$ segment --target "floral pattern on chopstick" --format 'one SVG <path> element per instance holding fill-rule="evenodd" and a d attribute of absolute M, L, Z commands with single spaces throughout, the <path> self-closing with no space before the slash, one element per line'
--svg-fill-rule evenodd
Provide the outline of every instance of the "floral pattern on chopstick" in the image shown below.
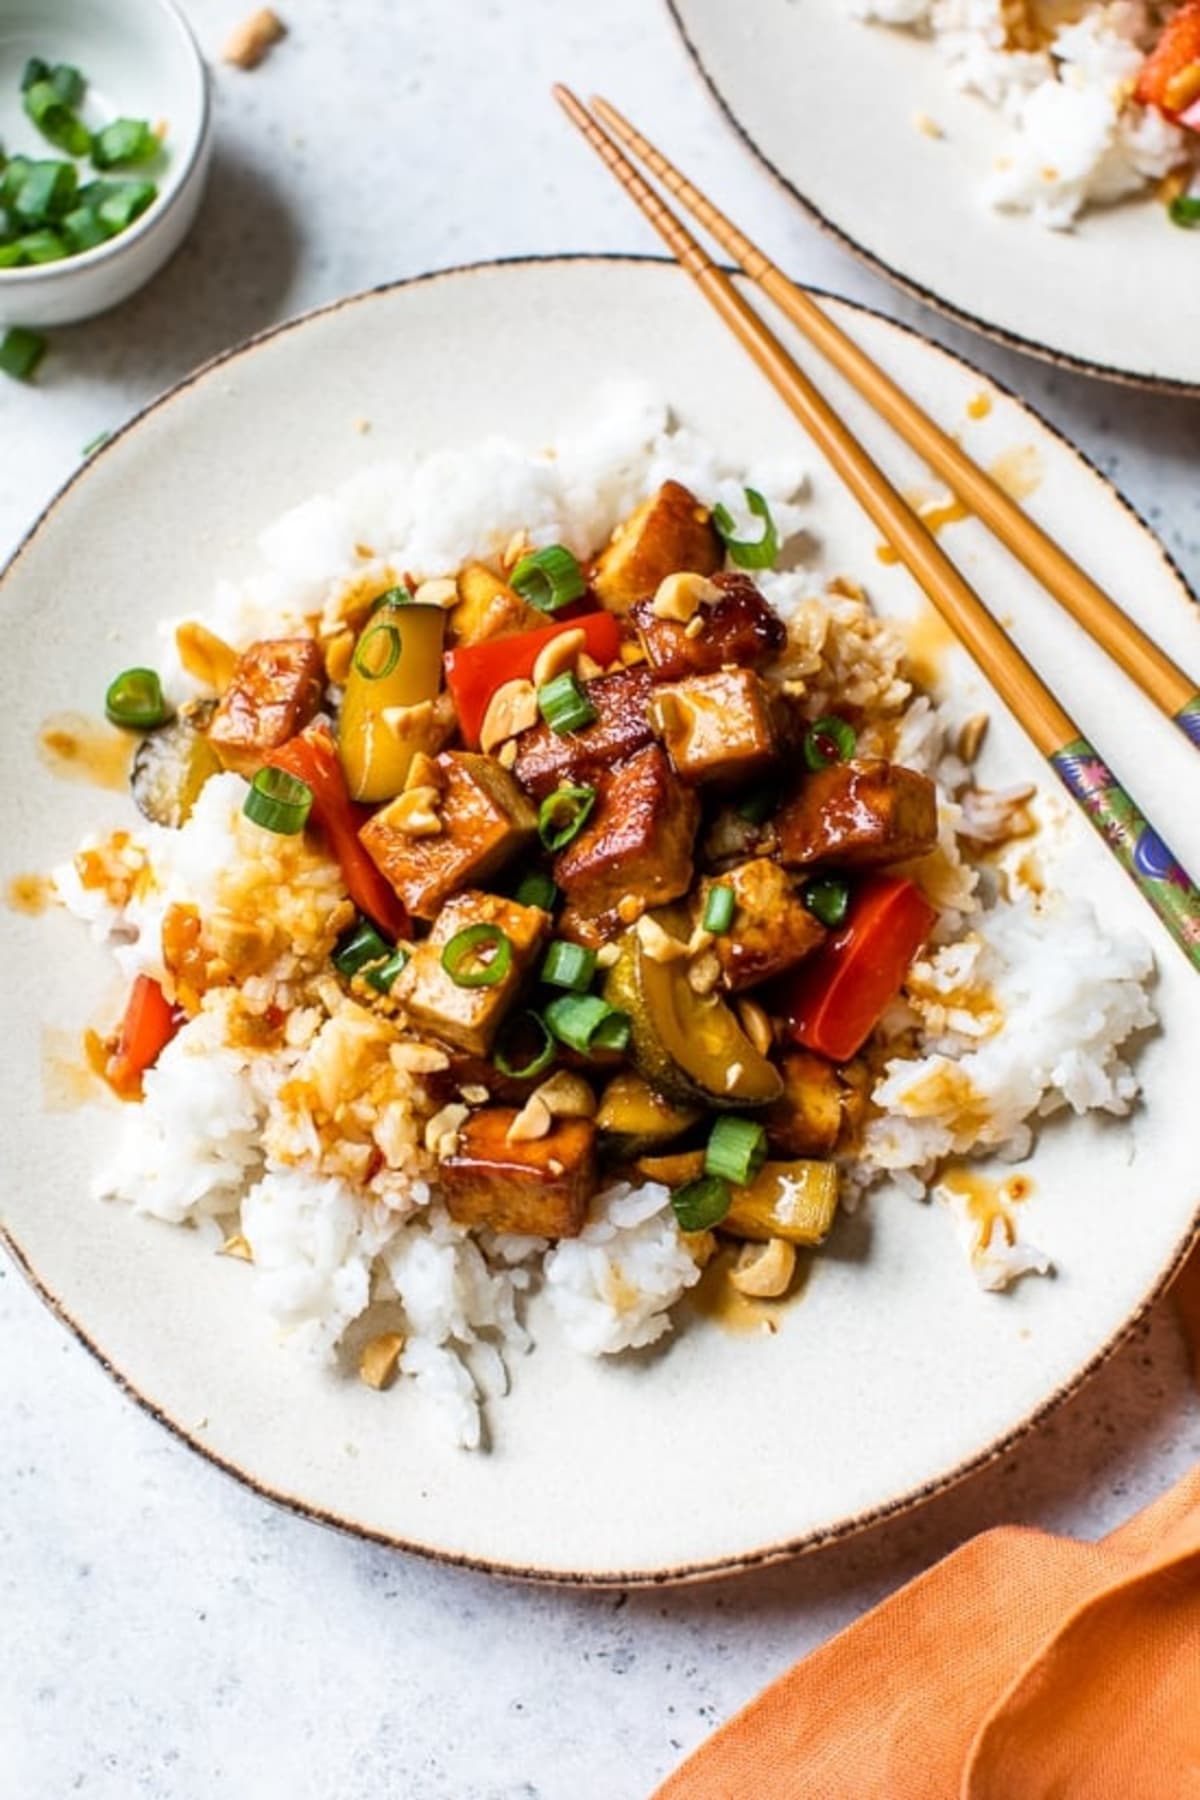
<path fill-rule="evenodd" d="M 1188 702 L 1174 715 L 1175 723 L 1197 748 L 1200 748 L 1200 694 Z"/>
<path fill-rule="evenodd" d="M 1195 967 L 1200 970 L 1200 891 L 1122 786 L 1104 760 L 1086 739 L 1079 738 L 1059 749 L 1048 759 L 1059 777 Z"/>

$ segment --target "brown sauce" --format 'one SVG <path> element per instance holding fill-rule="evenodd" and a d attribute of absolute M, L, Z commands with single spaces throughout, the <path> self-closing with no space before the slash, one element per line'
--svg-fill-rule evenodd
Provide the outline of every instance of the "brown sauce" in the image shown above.
<path fill-rule="evenodd" d="M 52 880 L 47 876 L 34 873 L 16 875 L 6 884 L 5 901 L 10 910 L 36 917 L 46 911 L 55 900 L 55 892 Z"/>
<path fill-rule="evenodd" d="M 946 654 L 958 643 L 954 633 L 939 613 L 927 604 L 923 604 L 920 611 L 903 625 L 907 660 L 911 674 L 920 685 L 927 688 L 936 685 L 943 674 Z"/>
<path fill-rule="evenodd" d="M 998 455 L 989 466 L 988 471 L 998 486 L 1014 500 L 1022 500 L 1031 496 L 1040 485 L 1042 474 L 1040 456 L 1033 445 L 1014 446 Z"/>
<path fill-rule="evenodd" d="M 984 391 L 979 391 L 967 402 L 966 409 L 967 415 L 973 420 L 981 420 L 987 417 L 992 411 L 992 401 L 990 395 Z"/>
<path fill-rule="evenodd" d="M 134 737 L 77 713 L 65 712 L 49 717 L 39 731 L 37 745 L 40 759 L 51 772 L 62 779 L 123 791 L 127 787 L 135 742 Z"/>
<path fill-rule="evenodd" d="M 1009 1247 L 1016 1243 L 1017 1229 L 1013 1208 L 1029 1197 L 1033 1183 L 1027 1175 L 1015 1174 L 1002 1182 L 989 1178 L 964 1165 L 954 1165 L 946 1169 L 939 1178 L 939 1185 L 964 1201 L 966 1214 L 974 1226 L 972 1255 L 985 1249 L 998 1223 Z"/>

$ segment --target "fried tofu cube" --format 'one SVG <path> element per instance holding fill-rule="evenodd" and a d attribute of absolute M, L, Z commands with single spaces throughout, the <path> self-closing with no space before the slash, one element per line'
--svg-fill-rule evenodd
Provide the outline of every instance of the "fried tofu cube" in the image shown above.
<path fill-rule="evenodd" d="M 711 575 L 724 561 L 724 546 L 711 520 L 711 512 L 685 486 L 669 480 L 618 527 L 610 543 L 597 559 L 592 576 L 592 587 L 606 609 L 624 615 L 637 601 L 650 599 L 666 576 L 680 571 Z"/>
<path fill-rule="evenodd" d="M 653 742 L 648 706 L 653 692 L 653 681 L 648 671 L 636 667 L 600 677 L 585 684 L 587 694 L 598 715 L 593 723 L 581 731 L 558 734 L 543 722 L 521 734 L 517 741 L 517 756 L 512 770 L 523 786 L 539 800 L 564 784 L 590 783 L 604 771 Z"/>
<path fill-rule="evenodd" d="M 448 1212 L 459 1225 L 489 1228 L 499 1233 L 555 1239 L 578 1236 L 586 1221 L 589 1202 L 597 1187 L 594 1122 L 581 1119 L 555 1119 L 546 1137 L 509 1143 L 507 1134 L 518 1114 L 514 1108 L 486 1108 L 471 1114 L 462 1126 L 455 1152 L 440 1162 L 439 1173 Z"/>
<path fill-rule="evenodd" d="M 786 1053 L 779 1066 L 784 1082 L 784 1094 L 762 1114 L 772 1155 L 793 1158 L 826 1157 L 834 1151 L 843 1127 L 843 1090 L 836 1068 L 823 1058 L 807 1051 L 799 1050 Z"/>
<path fill-rule="evenodd" d="M 536 839 L 537 820 L 529 801 L 509 772 L 491 757 L 462 751 L 444 751 L 435 760 L 438 788 L 431 808 L 438 830 L 426 831 L 427 819 L 414 830 L 409 795 L 402 794 L 379 810 L 360 830 L 360 841 L 415 918 L 434 919 L 450 895 L 471 884 L 485 882 Z"/>
<path fill-rule="evenodd" d="M 779 753 L 771 696 L 759 676 L 749 669 L 730 668 L 658 686 L 651 704 L 651 716 L 680 778 L 690 784 L 719 783 L 730 786 L 760 777 L 772 767 Z"/>
<path fill-rule="evenodd" d="M 813 952 L 826 938 L 826 929 L 803 905 L 801 883 L 771 858 L 758 857 L 735 866 L 715 881 L 706 881 L 701 894 L 700 918 L 714 885 L 732 888 L 736 907 L 730 929 L 713 940 L 726 986 L 734 992 L 751 988 L 787 971 Z"/>
<path fill-rule="evenodd" d="M 441 910 L 429 936 L 416 946 L 391 991 L 411 1024 L 474 1056 L 488 1056 L 501 1023 L 531 974 L 550 925 L 549 915 L 539 909 L 497 896 L 474 890 L 456 895 Z M 501 978 L 492 985 L 460 986 L 442 964 L 443 951 L 458 933 L 477 925 L 495 926 L 509 942 L 508 966 Z"/>
<path fill-rule="evenodd" d="M 219 702 L 208 731 L 208 739 L 226 767 L 250 778 L 263 767 L 270 753 L 304 729 L 321 707 L 325 678 L 321 647 L 309 637 L 257 641 L 239 655 L 228 686 Z"/>
<path fill-rule="evenodd" d="M 710 604 L 701 604 L 690 621 L 656 616 L 653 599 L 635 603 L 630 614 L 648 663 L 658 679 L 671 680 L 711 672 L 729 664 L 758 669 L 778 657 L 786 644 L 786 629 L 752 580 L 740 571 L 718 572 L 712 579 L 720 597 Z M 702 628 L 695 628 L 694 619 L 700 619 Z"/>
<path fill-rule="evenodd" d="M 700 816 L 699 800 L 673 775 L 664 752 L 652 744 L 626 762 L 598 778 L 596 807 L 582 833 L 557 857 L 553 876 L 572 904 L 594 917 L 616 909 L 625 896 L 633 895 L 651 907 L 686 893 L 692 879 L 692 847 Z"/>
<path fill-rule="evenodd" d="M 458 601 L 451 610 L 448 621 L 451 640 L 458 645 L 470 645 L 513 635 L 525 630 L 544 627 L 546 618 L 521 598 L 519 594 L 483 563 L 475 562 L 465 566 L 457 576 Z"/>
<path fill-rule="evenodd" d="M 795 795 L 775 814 L 774 825 L 779 856 L 785 865 L 806 866 L 826 861 L 849 867 L 875 866 L 905 860 L 931 851 L 938 837 L 935 783 L 922 774 L 879 758 L 834 765 L 808 775 Z"/>

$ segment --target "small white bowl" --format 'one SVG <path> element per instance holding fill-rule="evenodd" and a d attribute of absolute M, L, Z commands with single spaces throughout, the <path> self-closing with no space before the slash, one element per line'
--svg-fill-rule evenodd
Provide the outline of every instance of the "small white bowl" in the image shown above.
<path fill-rule="evenodd" d="M 47 143 L 23 111 L 19 79 L 30 55 L 78 66 L 89 83 L 81 114 L 92 129 L 121 115 L 166 122 L 165 168 L 152 174 L 160 189 L 156 200 L 128 229 L 94 249 L 53 263 L 0 270 L 0 326 L 48 327 L 79 321 L 117 305 L 153 276 L 181 244 L 194 219 L 202 194 L 211 151 L 212 119 L 207 68 L 189 27 L 171 0 L 36 0 L 0 0 L 0 139 L 7 153 L 55 158 L 65 154 Z"/>

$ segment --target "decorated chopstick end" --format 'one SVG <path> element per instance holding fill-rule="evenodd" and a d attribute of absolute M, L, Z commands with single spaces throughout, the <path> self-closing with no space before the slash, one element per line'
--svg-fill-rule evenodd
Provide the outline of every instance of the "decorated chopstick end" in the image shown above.
<path fill-rule="evenodd" d="M 1092 745 L 1082 737 L 1060 748 L 1048 758 L 1062 782 L 1193 964 L 1200 971 L 1200 891 Z"/>
<path fill-rule="evenodd" d="M 1196 748 L 1200 750 L 1200 693 L 1198 693 L 1174 714 L 1174 722 Z"/>

